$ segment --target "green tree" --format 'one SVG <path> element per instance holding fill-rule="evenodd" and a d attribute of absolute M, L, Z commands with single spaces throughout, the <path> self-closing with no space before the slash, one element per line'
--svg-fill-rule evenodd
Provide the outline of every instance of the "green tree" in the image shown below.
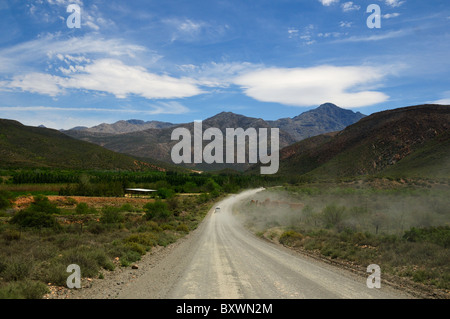
<path fill-rule="evenodd" d="M 175 193 L 172 189 L 168 188 L 160 188 L 159 190 L 158 188 L 157 194 L 160 198 L 165 199 L 173 197 L 175 194 Z"/>
<path fill-rule="evenodd" d="M 0 209 L 4 209 L 8 208 L 12 206 L 12 201 L 14 200 L 14 196 L 10 192 L 2 190 L 0 192 Z"/>
<path fill-rule="evenodd" d="M 157 201 L 145 204 L 143 208 L 146 210 L 145 218 L 149 220 L 154 218 L 165 219 L 169 218 L 171 216 L 171 212 L 168 207 L 167 203 L 164 202 L 160 200 L 155 200 Z"/>
<path fill-rule="evenodd" d="M 47 196 L 42 195 L 38 195 L 34 197 L 34 200 L 27 209 L 27 210 L 36 212 L 40 212 L 50 214 L 59 214 L 60 210 L 55 203 L 50 202 L 50 201 Z"/>

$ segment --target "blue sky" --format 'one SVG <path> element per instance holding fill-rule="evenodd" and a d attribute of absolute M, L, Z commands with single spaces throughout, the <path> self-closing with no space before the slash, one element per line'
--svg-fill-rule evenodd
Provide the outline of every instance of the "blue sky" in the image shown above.
<path fill-rule="evenodd" d="M 205 119 L 225 110 L 268 120 L 295 116 L 326 102 L 367 114 L 387 109 L 426 103 L 450 104 L 450 4 L 448 0 L 371 0 L 367 1 L 323 0 L 246 0 L 232 1 L 200 0 L 178 1 L 110 0 L 106 1 L 70 0 L 1 0 L 0 9 L 0 118 L 15 119 L 27 125 L 43 125 L 57 129 L 110 123 L 123 119 L 157 120 L 179 123 Z M 66 11 L 69 3 L 80 6 L 81 28 L 69 28 L 66 22 L 71 13 Z M 369 28 L 366 22 L 371 13 L 366 12 L 370 4 L 377 4 L 381 11 L 381 28 Z"/>

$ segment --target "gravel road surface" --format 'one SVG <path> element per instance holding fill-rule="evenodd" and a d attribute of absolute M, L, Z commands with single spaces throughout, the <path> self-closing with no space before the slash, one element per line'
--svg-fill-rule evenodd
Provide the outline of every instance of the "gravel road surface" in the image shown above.
<path fill-rule="evenodd" d="M 409 297 L 386 286 L 379 289 L 366 287 L 366 279 L 338 268 L 304 256 L 258 238 L 245 229 L 232 214 L 232 206 L 239 200 L 255 193 L 260 190 L 251 190 L 229 197 L 216 205 L 220 207 L 220 212 L 216 212 L 212 209 L 198 229 L 175 247 L 151 268 L 146 271 L 134 283 L 124 286 L 118 294 L 116 298 L 163 298 L 167 299 L 178 298 L 194 299 L 201 298 L 264 298 L 269 299 L 286 298 L 381 298 L 385 299 Z"/>
<path fill-rule="evenodd" d="M 125 268 L 105 275 L 105 279 L 85 282 L 86 287 L 63 294 L 60 298 L 107 299 L 117 298 L 122 299 L 209 299 L 215 298 L 226 299 L 318 299 L 351 298 L 366 299 L 370 298 L 385 299 L 413 298 L 409 295 L 384 284 L 379 288 L 368 288 L 366 284 L 367 278 L 335 266 L 323 262 L 259 238 L 248 231 L 232 214 L 232 208 L 235 203 L 259 191 L 255 189 L 227 197 L 216 205 L 220 207 L 219 213 L 212 208 L 198 228 L 168 247 L 158 249 L 144 256 L 138 264 L 138 269 Z"/>

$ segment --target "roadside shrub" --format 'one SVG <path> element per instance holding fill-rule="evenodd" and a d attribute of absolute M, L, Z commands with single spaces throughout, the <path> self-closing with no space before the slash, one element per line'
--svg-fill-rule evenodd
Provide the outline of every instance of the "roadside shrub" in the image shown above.
<path fill-rule="evenodd" d="M 5 262 L 5 268 L 2 272 L 2 276 L 4 280 L 9 281 L 17 281 L 27 279 L 31 273 L 33 264 L 31 259 L 23 257 L 13 257 L 9 260 Z"/>
<path fill-rule="evenodd" d="M 403 238 L 404 239 L 410 242 L 430 242 L 436 244 L 445 248 L 450 248 L 450 226 L 440 226 L 438 227 L 434 227 L 418 228 L 412 227 L 409 231 L 405 231 Z"/>
<path fill-rule="evenodd" d="M 128 266 L 132 263 L 137 261 L 141 259 L 141 254 L 133 250 L 128 250 L 121 256 L 120 260 L 121 266 L 127 267 Z"/>
<path fill-rule="evenodd" d="M 64 265 L 76 264 L 80 266 L 81 272 L 81 277 L 96 277 L 100 269 L 103 268 L 109 270 L 113 270 L 114 266 L 112 262 L 103 249 L 99 247 L 92 247 L 83 245 L 78 247 L 68 250 L 64 252 L 61 260 Z"/>
<path fill-rule="evenodd" d="M 140 254 L 141 255 L 145 255 L 147 251 L 147 248 L 144 246 L 136 242 L 128 242 L 126 245 L 127 248 L 136 252 Z"/>
<path fill-rule="evenodd" d="M 11 218 L 10 223 L 19 225 L 21 227 L 46 228 L 58 228 L 60 227 L 55 217 L 54 216 L 44 212 L 38 212 L 31 210 L 26 210 L 22 210 L 18 212 Z"/>
<path fill-rule="evenodd" d="M 5 286 L 0 288 L 0 299 L 41 299 L 45 294 L 49 292 L 48 288 L 45 284 L 41 282 L 28 280 L 23 280 L 25 281 L 13 282 Z"/>
<path fill-rule="evenodd" d="M 138 234 L 133 234 L 124 239 L 125 244 L 126 243 L 137 243 L 143 245 L 147 247 L 155 246 L 157 244 L 158 236 L 152 233 L 140 233 Z"/>
<path fill-rule="evenodd" d="M 189 228 L 186 224 L 182 223 L 180 224 L 176 227 L 176 231 L 186 232 L 187 233 L 189 232 Z"/>
<path fill-rule="evenodd" d="M 102 209 L 102 215 L 100 219 L 101 222 L 105 224 L 114 224 L 119 223 L 124 221 L 124 217 L 120 209 L 111 206 L 107 206 Z"/>
<path fill-rule="evenodd" d="M 294 247 L 300 245 L 301 240 L 303 239 L 303 235 L 293 230 L 289 230 L 284 232 L 283 232 L 279 239 L 280 243 L 287 246 Z"/>
<path fill-rule="evenodd" d="M 172 212 L 168 209 L 168 205 L 164 202 L 160 200 L 155 200 L 157 201 L 145 204 L 143 208 L 146 210 L 145 218 L 148 220 L 155 218 L 160 219 L 167 219 L 171 216 Z"/>
<path fill-rule="evenodd" d="M 69 273 L 66 272 L 68 264 L 60 257 L 51 259 L 47 264 L 43 265 L 40 270 L 40 274 L 39 278 L 41 278 L 45 282 L 60 286 L 65 286 Z"/>
<path fill-rule="evenodd" d="M 345 208 L 344 206 L 328 205 L 323 209 L 322 214 L 322 218 L 326 228 L 332 228 L 336 226 L 342 221 L 344 216 Z"/>
<path fill-rule="evenodd" d="M 175 234 L 162 232 L 162 233 L 159 234 L 158 239 L 158 245 L 166 247 L 168 245 L 176 241 L 176 236 L 174 235 Z"/>

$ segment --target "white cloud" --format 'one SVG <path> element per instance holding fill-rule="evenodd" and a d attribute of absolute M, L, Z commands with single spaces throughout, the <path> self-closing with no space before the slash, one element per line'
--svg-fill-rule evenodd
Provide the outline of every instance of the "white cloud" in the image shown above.
<path fill-rule="evenodd" d="M 450 98 L 445 98 L 447 99 L 443 99 L 432 102 L 434 104 L 449 105 L 450 105 Z"/>
<path fill-rule="evenodd" d="M 203 93 L 190 79 L 180 79 L 164 75 L 159 75 L 149 72 L 143 67 L 127 65 L 118 60 L 112 59 L 100 59 L 79 68 L 66 69 L 63 73 L 70 76 L 66 77 L 55 76 L 43 73 L 34 73 L 22 75 L 16 75 L 11 82 L 6 85 L 9 89 L 18 89 L 29 92 L 52 96 L 63 94 L 66 89 L 77 89 L 109 93 L 119 98 L 125 98 L 130 95 L 137 95 L 149 99 L 165 99 L 189 97 Z"/>
<path fill-rule="evenodd" d="M 244 90 L 245 94 L 259 101 L 268 102 L 274 102 L 294 106 L 304 107 L 316 105 L 329 101 L 341 106 L 350 108 L 355 107 L 361 107 L 381 103 L 387 100 L 388 96 L 381 92 L 371 91 L 369 86 L 373 86 L 388 73 L 381 68 L 362 66 L 356 66 L 340 67 L 324 65 L 310 68 L 267 68 L 245 74 L 235 79 L 235 83 L 241 86 Z"/>
<path fill-rule="evenodd" d="M 338 0 L 319 0 L 320 3 L 322 3 L 322 5 L 327 6 L 329 6 L 335 3 L 337 3 L 340 1 Z"/>
<path fill-rule="evenodd" d="M 392 7 L 398 7 L 405 3 L 406 1 L 407 0 L 402 1 L 404 0 L 384 0 L 385 4 Z"/>
<path fill-rule="evenodd" d="M 60 34 L 49 34 L 41 36 L 36 39 L 18 44 L 0 51 L 0 56 L 13 57 L 19 56 L 21 60 L 33 60 L 47 56 L 59 54 L 71 54 L 75 55 L 86 54 L 106 54 L 116 56 L 126 55 L 130 56 L 134 56 L 135 52 L 141 52 L 147 50 L 143 46 L 128 44 L 121 39 L 109 39 L 107 40 L 89 35 L 82 37 L 73 37 L 65 39 L 59 39 Z"/>
<path fill-rule="evenodd" d="M 434 101 L 428 103 L 432 104 L 437 104 L 446 105 L 450 105 L 450 91 L 447 91 L 442 94 L 442 97 L 444 98 Z"/>
<path fill-rule="evenodd" d="M 386 14 L 382 15 L 382 18 L 387 19 L 395 18 L 401 15 L 399 14 L 401 13 L 388 13 L 390 14 Z"/>
<path fill-rule="evenodd" d="M 88 57 L 95 57 L 99 58 L 110 57 L 128 59 L 133 59 L 140 55 L 146 55 L 144 60 L 147 65 L 152 64 L 159 60 L 161 56 L 149 50 L 142 46 L 128 43 L 122 39 L 115 38 L 109 39 L 105 39 L 91 35 L 61 39 L 59 34 L 47 34 L 36 39 L 18 44 L 14 46 L 6 48 L 0 50 L 0 73 L 10 73 L 15 74 L 27 72 L 33 69 L 34 64 L 46 61 L 50 62 L 53 57 L 62 61 L 61 57 L 72 57 L 71 61 L 79 63 L 83 61 L 72 60 L 76 57 L 79 59 L 88 59 Z"/>
<path fill-rule="evenodd" d="M 340 27 L 343 28 L 349 28 L 351 27 L 353 23 L 351 22 L 345 21 L 341 21 L 339 24 Z"/>
<path fill-rule="evenodd" d="M 361 8 L 360 6 L 353 3 L 354 2 L 348 1 L 350 2 L 346 2 L 341 5 L 343 11 L 346 12 L 356 11 L 360 9 Z"/>
<path fill-rule="evenodd" d="M 9 83 L 5 81 L 3 85 L 4 89 L 22 89 L 20 90 L 33 93 L 37 93 L 54 97 L 62 93 L 60 85 L 62 83 L 63 79 L 59 77 L 48 74 L 42 73 L 30 73 L 25 75 L 19 76 L 15 76 L 13 80 Z"/>

